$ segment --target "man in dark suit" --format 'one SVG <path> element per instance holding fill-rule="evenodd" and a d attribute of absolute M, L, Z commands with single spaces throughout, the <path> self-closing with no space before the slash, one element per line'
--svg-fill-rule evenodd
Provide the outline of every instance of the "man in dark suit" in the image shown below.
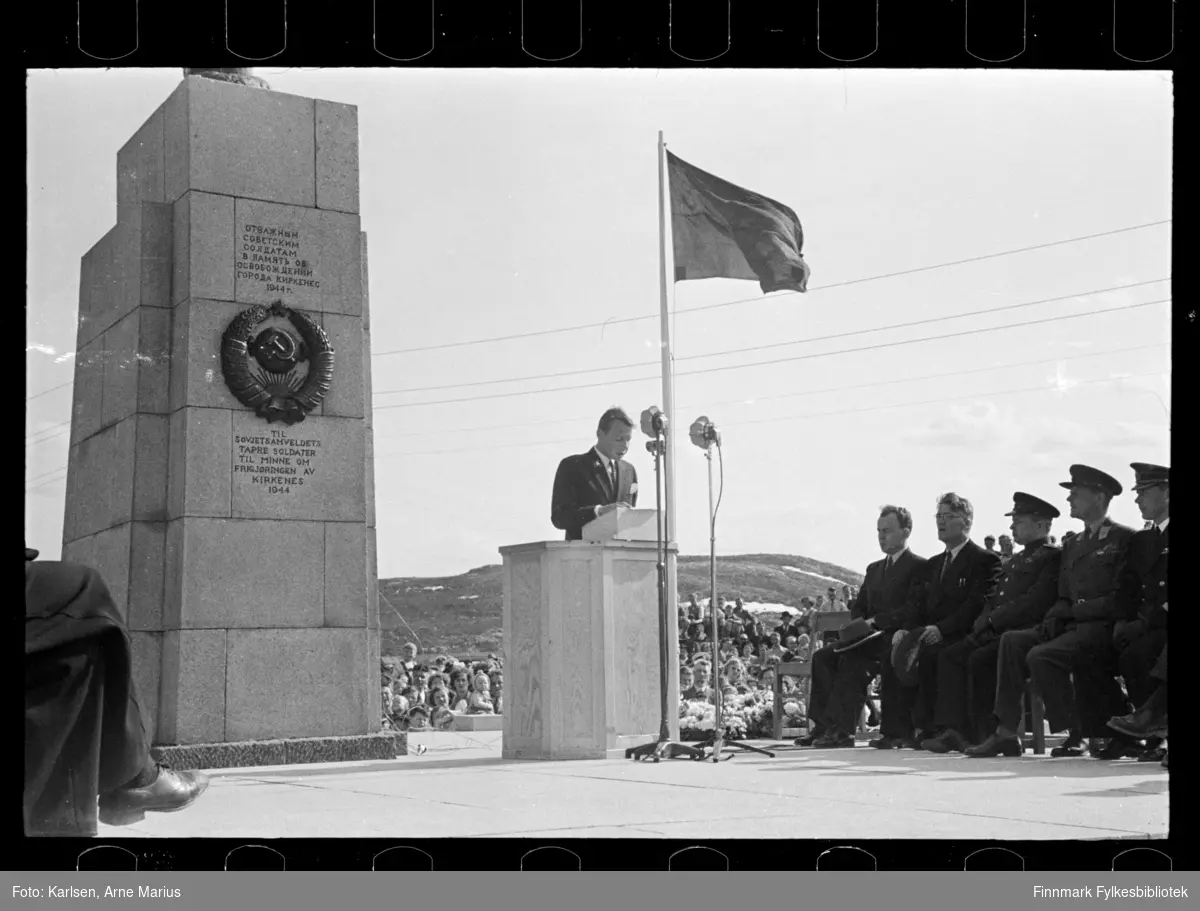
<path fill-rule="evenodd" d="M 1125 683 L 1128 696 L 1134 706 L 1143 706 L 1158 687 L 1159 681 L 1151 674 L 1167 642 L 1169 483 L 1169 467 L 1134 462 L 1136 503 L 1148 527 L 1135 533 L 1131 541 L 1126 580 L 1122 588 L 1130 594 L 1125 617 L 1115 622 L 1113 643 L 1118 655 L 1117 668 Z M 1146 743 L 1149 760 L 1161 760 L 1160 739 L 1152 736 Z"/>
<path fill-rule="evenodd" d="M 795 741 L 798 745 L 820 747 L 852 747 L 857 718 L 866 698 L 868 687 L 882 661 L 886 666 L 892 632 L 900 626 L 910 585 L 927 561 L 909 550 L 907 543 L 913 527 L 911 513 L 903 507 L 889 505 L 883 507 L 877 522 L 878 542 L 886 557 L 869 565 L 861 588 L 850 608 L 851 618 L 862 618 L 883 634 L 853 649 L 838 653 L 831 646 L 813 652 L 811 689 L 809 701 L 810 734 Z M 905 728 L 884 709 L 881 731 L 902 736 Z"/>
<path fill-rule="evenodd" d="M 638 489 L 636 469 L 622 458 L 628 450 L 634 426 L 628 415 L 622 409 L 614 407 L 603 413 L 598 424 L 596 445 L 585 453 L 565 458 L 559 464 L 553 486 L 551 518 L 553 526 L 566 532 L 566 540 L 581 540 L 583 526 L 619 506 L 636 506 Z"/>
<path fill-rule="evenodd" d="M 965 638 L 994 590 L 1001 566 L 999 555 L 992 553 L 970 540 L 969 534 L 973 521 L 973 508 L 968 500 L 954 493 L 945 493 L 939 499 L 936 517 L 938 536 L 945 546 L 943 554 L 929 560 L 924 569 L 924 585 L 912 590 L 902 626 L 893 636 L 893 646 L 899 645 L 906 632 L 921 630 L 917 661 L 916 686 L 897 686 L 891 695 L 902 724 L 907 722 L 912 727 L 904 736 L 892 735 L 873 742 L 876 748 L 885 749 L 914 744 L 904 742 L 911 738 L 917 746 L 935 733 L 938 660 L 941 651 Z M 889 711 L 887 694 L 882 696 L 885 717 Z"/>
<path fill-rule="evenodd" d="M 1125 598 L 1121 590 L 1133 529 L 1114 522 L 1106 515 L 1112 498 L 1122 492 L 1121 484 L 1109 475 L 1089 466 L 1071 465 L 1071 479 L 1060 485 L 1069 489 L 1070 516 L 1084 521 L 1085 530 L 1064 540 L 1057 599 L 1038 628 L 1003 633 L 1000 646 L 994 712 L 997 723 L 995 732 L 979 745 L 966 749 L 967 756 L 1022 755 L 1023 749 L 1016 732 L 1020 721 L 1020 706 L 1026 680 L 1030 678 L 1045 703 L 1046 717 L 1052 732 L 1075 729 L 1090 740 L 1090 750 L 1098 756 L 1106 747 L 1107 719 L 1125 713 L 1129 708 L 1114 678 L 1115 667 L 1110 658 L 1114 621 L 1124 615 Z M 1053 750 L 1053 756 L 1079 756 L 1082 752 L 1072 746 Z M 1095 672 L 1084 666 L 1096 662 Z"/>
<path fill-rule="evenodd" d="M 975 620 L 970 635 L 941 651 L 938 660 L 937 695 L 934 722 L 943 732 L 939 738 L 928 740 L 921 745 L 932 752 L 963 751 L 968 742 L 979 743 L 990 733 L 1000 639 L 1003 631 L 1036 627 L 1056 599 L 1062 551 L 1048 543 L 1050 527 L 1059 510 L 1042 499 L 1016 491 L 1011 512 L 1013 539 L 1024 548 L 1003 566 L 997 589 Z"/>
<path fill-rule="evenodd" d="M 98 820 L 108 825 L 129 825 L 141 820 L 147 811 L 165 812 L 186 808 L 206 789 L 209 779 L 202 773 L 161 768 L 150 755 L 150 742 L 132 675 L 132 646 L 127 628 L 102 578 L 95 570 L 74 563 L 37 561 L 38 551 L 25 549 L 25 742 L 24 825 L 27 836 L 95 836 Z"/>

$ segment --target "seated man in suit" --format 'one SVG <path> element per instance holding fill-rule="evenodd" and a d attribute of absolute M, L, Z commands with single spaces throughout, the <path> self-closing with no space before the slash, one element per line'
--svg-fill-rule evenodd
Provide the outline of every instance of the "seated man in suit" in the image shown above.
<path fill-rule="evenodd" d="M 911 512 L 902 507 L 890 505 L 883 507 L 877 522 L 878 543 L 886 557 L 867 566 L 865 579 L 850 609 L 851 617 L 865 619 L 875 630 L 885 633 L 850 650 L 839 652 L 832 648 L 817 649 L 812 654 L 811 690 L 808 708 L 810 727 L 809 734 L 796 740 L 796 745 L 822 747 L 852 747 L 857 718 L 866 698 L 868 687 L 883 659 L 886 663 L 892 632 L 900 626 L 910 586 L 926 561 L 909 550 L 907 542 L 913 528 Z M 883 735 L 905 736 L 907 727 L 885 712 L 882 724 Z"/>
<path fill-rule="evenodd" d="M 118 827 L 139 822 L 147 811 L 166 812 L 188 807 L 208 786 L 208 778 L 201 772 L 172 770 L 154 762 L 132 674 L 132 647 L 130 636 L 107 586 L 95 570 L 74 563 L 37 561 L 38 551 L 25 549 L 25 748 L 24 823 L 26 835 L 95 836 L 98 821 Z"/>
<path fill-rule="evenodd" d="M 907 637 L 917 649 L 915 685 L 902 685 L 889 692 L 885 689 L 882 699 L 885 720 L 893 709 L 905 723 L 911 706 L 911 743 L 908 736 L 894 734 L 873 742 L 875 748 L 886 749 L 902 746 L 917 746 L 937 735 L 935 716 L 938 682 L 938 660 L 941 652 L 966 637 L 994 590 L 1001 566 L 1000 557 L 970 540 L 969 534 L 973 521 L 973 507 L 968 500 L 954 493 L 946 493 L 939 498 L 936 517 L 938 537 L 946 547 L 943 553 L 927 562 L 924 572 L 924 586 L 912 589 L 902 626 L 893 636 L 893 645 L 899 647 Z M 920 630 L 919 637 L 905 635 Z"/>
<path fill-rule="evenodd" d="M 1056 599 L 1061 551 L 1048 543 L 1051 522 L 1061 513 L 1049 503 L 1026 493 L 1016 492 L 1011 513 L 1013 538 L 1024 549 L 1003 565 L 996 591 L 974 622 L 971 634 L 958 643 L 942 650 L 938 659 L 937 700 L 933 722 L 944 731 L 940 738 L 925 741 L 921 746 L 933 752 L 963 751 L 968 742 L 979 743 L 990 734 L 1000 637 L 1006 630 L 1031 628 L 1039 624 Z"/>
<path fill-rule="evenodd" d="M 964 751 L 971 757 L 1020 756 L 1024 751 L 1017 735 L 1021 701 L 1027 679 L 1031 679 L 1045 705 L 1046 718 L 1052 732 L 1078 728 L 1090 741 L 1090 748 L 1096 756 L 1104 752 L 1108 718 L 1126 713 L 1127 705 L 1114 678 L 1115 668 L 1106 657 L 1111 648 L 1114 621 L 1122 614 L 1125 601 L 1121 592 L 1133 529 L 1114 522 L 1106 515 L 1112 498 L 1122 492 L 1121 484 L 1109 475 L 1089 466 L 1071 465 L 1071 479 L 1060 485 L 1069 489 L 1071 516 L 1085 522 L 1084 532 L 1064 538 L 1056 601 L 1038 627 L 1030 630 L 1015 630 L 1003 633 L 999 652 L 994 713 L 997 723 L 994 733 L 981 743 Z M 1081 666 L 1080 657 L 1099 663 L 1102 673 L 1071 677 Z M 1051 756 L 1079 756 L 1082 751 L 1066 746 L 1053 750 Z"/>
<path fill-rule="evenodd" d="M 582 526 L 619 506 L 636 506 L 638 485 L 635 467 L 622 459 L 629 447 L 634 425 L 623 409 L 613 407 L 603 413 L 597 425 L 597 444 L 585 453 L 564 458 L 557 469 L 552 496 L 551 521 L 555 528 L 565 531 L 566 540 L 582 540 Z"/>
<path fill-rule="evenodd" d="M 1114 628 L 1114 647 L 1117 652 L 1117 668 L 1125 684 L 1129 699 L 1135 707 L 1145 705 L 1160 683 L 1151 673 L 1167 641 L 1169 485 L 1169 467 L 1134 462 L 1136 503 L 1148 527 L 1135 533 L 1131 541 L 1126 583 L 1121 588 L 1130 595 L 1125 618 L 1117 621 Z M 1160 761 L 1163 757 L 1159 737 L 1152 736 L 1146 739 L 1147 761 Z"/>

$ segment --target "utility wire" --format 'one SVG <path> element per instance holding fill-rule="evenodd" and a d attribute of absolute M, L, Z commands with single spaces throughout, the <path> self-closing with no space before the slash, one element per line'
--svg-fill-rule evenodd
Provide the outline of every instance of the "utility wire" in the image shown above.
<path fill-rule="evenodd" d="M 1163 347 L 1170 343 L 1158 342 L 1152 344 L 1132 346 L 1073 355 L 1051 357 L 1033 360 L 909 377 L 893 378 L 856 384 L 784 393 L 709 403 L 702 407 L 709 408 L 736 405 L 838 392 L 934 379 L 940 379 L 1004 369 L 1009 369 L 1082 359 Z M 471 427 L 448 428 L 443 430 L 429 430 L 407 431 L 375 438 L 377 444 L 385 440 L 401 437 L 443 435 L 447 434 L 588 423 L 594 420 L 589 417 L 519 423 L 510 423 Z M 699 407 L 690 405 L 676 405 L 677 409 Z"/>
<path fill-rule="evenodd" d="M 937 323 L 945 321 L 1008 311 L 1081 297 L 1134 288 L 1170 280 L 1162 278 L 1064 295 L 1057 297 L 952 314 L 883 326 L 865 328 L 822 336 L 679 357 L 672 356 L 672 360 L 685 361 L 840 339 L 877 332 Z M 388 395 L 471 387 L 590 374 L 595 374 L 597 367 L 569 371 L 431 386 L 375 391 L 373 395 Z M 652 366 L 658 362 L 639 362 L 598 368 L 602 370 L 621 370 Z"/>
<path fill-rule="evenodd" d="M 50 388 L 30 396 L 26 396 L 26 401 L 31 401 L 42 396 L 67 387 L 73 385 L 73 380 Z"/>
<path fill-rule="evenodd" d="M 972 393 L 958 396 L 833 411 L 801 414 L 736 422 L 726 422 L 725 427 L 735 427 L 763 423 L 768 423 L 861 413 L 882 410 L 894 410 L 902 408 L 1041 391 L 1053 391 L 1056 387 L 1051 384 L 1014 389 Z M 383 457 L 433 455 L 491 450 L 559 445 L 577 444 L 578 438 L 574 439 L 491 445 L 437 450 L 421 450 L 387 454 Z M 1118 382 L 1123 380 L 1162 375 L 1158 371 L 1123 376 L 1077 381 L 1073 385 L 1079 386 Z"/>
<path fill-rule="evenodd" d="M 830 289 L 966 264 L 1128 232 L 1172 223 L 1170 218 L 1158 221 L 1087 235 L 947 262 L 917 267 L 910 269 L 853 279 L 809 289 L 808 294 Z M 373 353 L 371 357 L 380 357 L 522 339 L 602 327 L 606 325 L 634 322 L 658 318 L 658 313 L 639 316 L 611 319 L 600 322 L 469 340 L 444 343 Z M 676 313 L 690 313 L 779 298 L 787 294 L 796 294 L 800 292 L 789 291 L 772 298 L 761 296 L 677 310 Z"/>
<path fill-rule="evenodd" d="M 1093 316 L 1100 314 L 1135 309 L 1167 302 L 1168 298 L 1135 304 L 1113 307 L 1084 313 L 1070 314 L 992 327 L 986 327 L 939 335 L 881 343 L 855 348 L 793 356 L 749 363 L 712 367 L 696 370 L 679 372 L 675 376 L 683 376 L 721 372 L 868 351 L 952 338 Z M 658 379 L 657 375 L 611 380 L 541 389 L 496 393 L 456 398 L 373 406 L 374 412 L 400 408 L 410 408 L 567 391 L 587 388 L 608 387 Z"/>

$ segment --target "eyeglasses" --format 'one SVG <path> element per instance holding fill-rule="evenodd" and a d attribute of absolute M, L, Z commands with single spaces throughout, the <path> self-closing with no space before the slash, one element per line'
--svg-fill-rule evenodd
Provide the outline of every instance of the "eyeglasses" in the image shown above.
<path fill-rule="evenodd" d="M 952 519 L 958 519 L 965 520 L 965 516 L 959 513 L 935 513 L 934 520 L 943 519 L 947 520 Z"/>

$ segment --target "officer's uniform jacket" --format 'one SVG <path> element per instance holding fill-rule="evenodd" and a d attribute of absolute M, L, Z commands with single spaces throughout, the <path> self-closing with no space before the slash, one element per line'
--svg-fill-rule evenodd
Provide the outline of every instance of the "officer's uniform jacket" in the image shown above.
<path fill-rule="evenodd" d="M 989 599 L 974 626 L 975 634 L 993 631 L 998 634 L 1010 630 L 1031 628 L 1039 624 L 1057 598 L 1063 550 L 1044 539 L 1030 543 L 1005 563 L 994 595 Z"/>
<path fill-rule="evenodd" d="M 1128 598 L 1126 619 L 1139 619 L 1145 622 L 1148 629 L 1167 627 L 1168 578 L 1169 525 L 1161 534 L 1153 528 L 1136 531 L 1130 544 L 1125 587 Z"/>
<path fill-rule="evenodd" d="M 1065 620 L 1068 627 L 1078 624 L 1110 624 L 1129 615 L 1128 564 L 1134 529 L 1117 523 L 1106 517 L 1095 535 L 1085 536 L 1084 532 L 1074 535 L 1064 543 L 1058 582 L 1058 597 L 1046 616 Z"/>

